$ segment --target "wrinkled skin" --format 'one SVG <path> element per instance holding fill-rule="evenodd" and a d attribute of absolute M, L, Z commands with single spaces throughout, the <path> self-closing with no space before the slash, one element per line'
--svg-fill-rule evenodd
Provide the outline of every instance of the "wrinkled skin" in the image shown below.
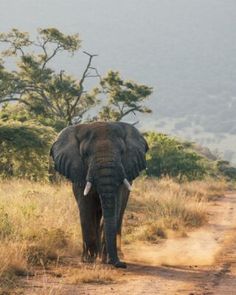
<path fill-rule="evenodd" d="M 119 122 L 109 123 L 96 122 L 98 123 L 82 124 L 65 128 L 59 135 L 52 147 L 51 151 L 51 155 L 55 163 L 55 169 L 72 181 L 74 194 L 79 207 L 83 240 L 83 252 L 82 257 L 83 261 L 94 261 L 99 254 L 103 262 L 110 263 L 117 267 L 126 267 L 125 263 L 119 260 L 118 254 L 120 247 L 121 231 L 123 215 L 129 198 L 129 189 L 123 184 L 125 178 L 131 183 L 139 174 L 142 170 L 146 168 L 145 154 L 148 148 L 146 141 L 136 128 L 131 125 Z M 91 183 L 92 187 L 85 197 L 84 191 L 87 182 Z"/>

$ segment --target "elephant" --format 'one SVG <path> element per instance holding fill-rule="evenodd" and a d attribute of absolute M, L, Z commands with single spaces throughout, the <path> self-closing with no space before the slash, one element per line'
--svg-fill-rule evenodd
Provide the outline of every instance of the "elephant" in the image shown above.
<path fill-rule="evenodd" d="M 148 145 L 145 139 L 133 125 L 122 122 L 96 122 L 69 126 L 62 130 L 53 144 L 50 153 L 54 162 L 55 170 L 69 179 L 72 183 L 73 192 L 79 208 L 83 243 L 82 259 L 84 262 L 95 261 L 98 255 L 104 263 L 107 263 L 119 268 L 126 268 L 126 263 L 120 260 L 119 256 L 122 222 L 124 213 L 128 200 L 131 189 L 132 182 L 146 166 L 146 153 L 148 149 Z"/>

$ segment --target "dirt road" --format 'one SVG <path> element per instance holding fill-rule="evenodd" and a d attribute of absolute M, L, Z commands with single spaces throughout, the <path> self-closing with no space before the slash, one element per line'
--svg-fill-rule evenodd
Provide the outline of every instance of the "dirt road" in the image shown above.
<path fill-rule="evenodd" d="M 62 283 L 61 279 L 52 277 L 48 274 L 34 278 L 30 278 L 24 281 L 25 287 L 25 294 L 61 294 L 65 295 L 82 294 L 90 295 L 111 294 L 130 294 L 137 295 L 150 294 L 170 295 L 174 294 L 179 295 L 209 295 L 213 294 L 224 295 L 231 295 L 236 294 L 236 193 L 227 193 L 225 197 L 217 200 L 213 202 L 210 209 L 209 224 L 206 226 L 189 234 L 187 238 L 170 239 L 162 245 L 152 245 L 138 244 L 125 248 L 126 258 L 129 262 L 127 270 L 119 272 L 118 282 L 107 284 L 68 284 Z"/>

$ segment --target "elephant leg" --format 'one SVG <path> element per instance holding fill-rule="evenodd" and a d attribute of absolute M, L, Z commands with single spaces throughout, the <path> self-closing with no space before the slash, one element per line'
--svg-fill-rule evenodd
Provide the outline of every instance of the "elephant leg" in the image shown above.
<path fill-rule="evenodd" d="M 100 255 L 102 263 L 107 263 L 108 257 L 106 246 L 105 236 L 104 227 L 104 221 L 102 217 L 100 230 L 101 232 L 101 255 Z"/>
<path fill-rule="evenodd" d="M 117 216 L 118 217 L 117 224 L 117 247 L 120 256 L 122 255 L 121 248 L 121 241 L 122 225 L 124 213 L 126 208 L 129 197 L 129 190 L 123 185 L 122 185 L 119 191 L 119 195 L 118 196 L 119 200 L 118 202 L 118 206 L 117 211 L 118 209 Z"/>
<path fill-rule="evenodd" d="M 83 240 L 83 249 L 82 260 L 86 262 L 94 262 L 96 258 L 100 251 L 100 247 L 101 247 L 99 227 L 101 216 L 102 215 L 98 207 L 98 203 L 96 199 L 96 195 L 91 195 L 89 196 L 89 200 L 85 200 L 83 204 L 80 205 L 80 216 L 82 232 Z M 87 195 L 86 198 L 88 197 Z"/>
<path fill-rule="evenodd" d="M 100 222 L 102 214 L 101 208 L 98 196 L 95 191 L 91 191 L 87 196 L 83 196 L 83 191 L 80 189 L 75 190 L 73 184 L 73 187 L 80 214 L 80 219 L 82 234 L 83 243 L 82 262 L 94 262 L 98 254 L 99 254 L 101 245 Z"/>

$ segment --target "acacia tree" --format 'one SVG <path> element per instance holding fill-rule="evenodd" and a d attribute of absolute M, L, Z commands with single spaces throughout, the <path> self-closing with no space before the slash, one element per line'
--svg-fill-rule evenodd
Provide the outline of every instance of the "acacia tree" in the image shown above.
<path fill-rule="evenodd" d="M 103 77 L 100 76 L 97 70 L 92 64 L 93 59 L 96 55 L 91 54 L 84 52 L 87 56 L 88 60 L 79 79 L 75 78 L 64 71 L 57 71 L 51 67 L 51 62 L 56 59 L 59 54 L 65 52 L 73 55 L 80 49 L 81 43 L 78 34 L 70 35 L 66 35 L 54 28 L 49 28 L 45 29 L 39 29 L 36 40 L 31 39 L 28 33 L 13 29 L 8 33 L 0 33 L 0 42 L 6 44 L 6 49 L 1 53 L 2 59 L 0 59 L 0 104 L 17 101 L 25 107 L 20 109 L 21 117 L 26 118 L 25 114 L 25 110 L 30 113 L 30 117 L 45 125 L 49 125 L 59 129 L 74 122 L 80 122 L 86 113 L 103 99 L 103 105 L 97 115 L 91 120 L 114 121 L 119 121 L 131 113 L 136 114 L 137 112 L 148 113 L 152 111 L 143 105 L 144 100 L 146 100 L 152 92 L 151 88 L 147 86 L 138 84 L 132 81 L 126 81 L 121 78 L 119 72 L 110 71 Z M 86 78 L 97 77 L 100 81 L 99 87 L 94 88 L 89 93 L 85 89 Z M 19 112 L 19 108 L 11 106 L 3 109 L 5 113 L 1 112 L 0 117 L 11 118 L 13 113 Z M 9 70 L 4 63 L 8 58 L 15 58 L 16 64 L 15 70 Z"/>
<path fill-rule="evenodd" d="M 94 91 L 98 94 L 105 94 L 106 100 L 106 104 L 102 108 L 97 117 L 99 119 L 105 121 L 120 121 L 126 116 L 132 113 L 134 116 L 137 112 L 142 113 L 151 113 L 151 109 L 143 105 L 143 102 L 150 96 L 152 92 L 152 88 L 145 85 L 141 85 L 136 83 L 132 81 L 127 81 L 123 80 L 118 72 L 113 71 L 109 71 L 106 76 L 101 79 L 100 83 L 100 87 Z"/>
<path fill-rule="evenodd" d="M 66 35 L 54 28 L 38 29 L 38 34 L 35 40 L 30 38 L 29 34 L 15 29 L 7 33 L 0 34 L 0 41 L 5 48 L 1 53 L 0 62 L 0 177 L 24 177 L 39 179 L 47 177 L 48 151 L 55 133 L 67 125 L 84 120 L 86 113 L 100 102 L 100 98 L 106 99 L 98 115 L 92 119 L 107 120 L 120 120 L 132 112 L 151 112 L 141 104 L 151 93 L 151 88 L 131 82 L 121 80 L 119 72 L 109 72 L 103 79 L 92 64 L 95 55 L 84 52 L 88 58 L 81 75 L 78 79 L 61 70 L 56 70 L 52 67 L 57 61 L 60 54 L 67 53 L 73 55 L 80 50 L 81 42 L 78 35 Z M 99 78 L 100 86 L 86 92 L 85 83 L 88 78 Z M 8 60 L 15 62 L 13 71 L 9 65 Z M 13 101 L 18 102 L 13 105 Z"/>
<path fill-rule="evenodd" d="M 32 40 L 28 33 L 13 29 L 8 33 L 0 33 L 0 42 L 6 43 L 6 50 L 2 51 L 2 58 L 0 61 L 0 103 L 4 103 L 12 101 L 17 101 L 24 104 L 28 110 L 37 115 L 42 115 L 55 120 L 61 120 L 65 125 L 72 124 L 73 117 L 81 118 L 97 102 L 95 96 L 86 93 L 84 85 L 86 79 L 90 77 L 98 77 L 98 72 L 92 65 L 92 61 L 95 55 L 84 52 L 88 57 L 88 60 L 83 71 L 81 76 L 78 80 L 63 71 L 57 72 L 50 66 L 50 62 L 60 53 L 65 52 L 72 54 L 76 53 L 80 48 L 81 42 L 78 34 L 70 35 L 66 35 L 54 28 L 39 29 L 36 40 Z M 16 69 L 13 71 L 7 70 L 3 59 L 16 57 Z"/>

